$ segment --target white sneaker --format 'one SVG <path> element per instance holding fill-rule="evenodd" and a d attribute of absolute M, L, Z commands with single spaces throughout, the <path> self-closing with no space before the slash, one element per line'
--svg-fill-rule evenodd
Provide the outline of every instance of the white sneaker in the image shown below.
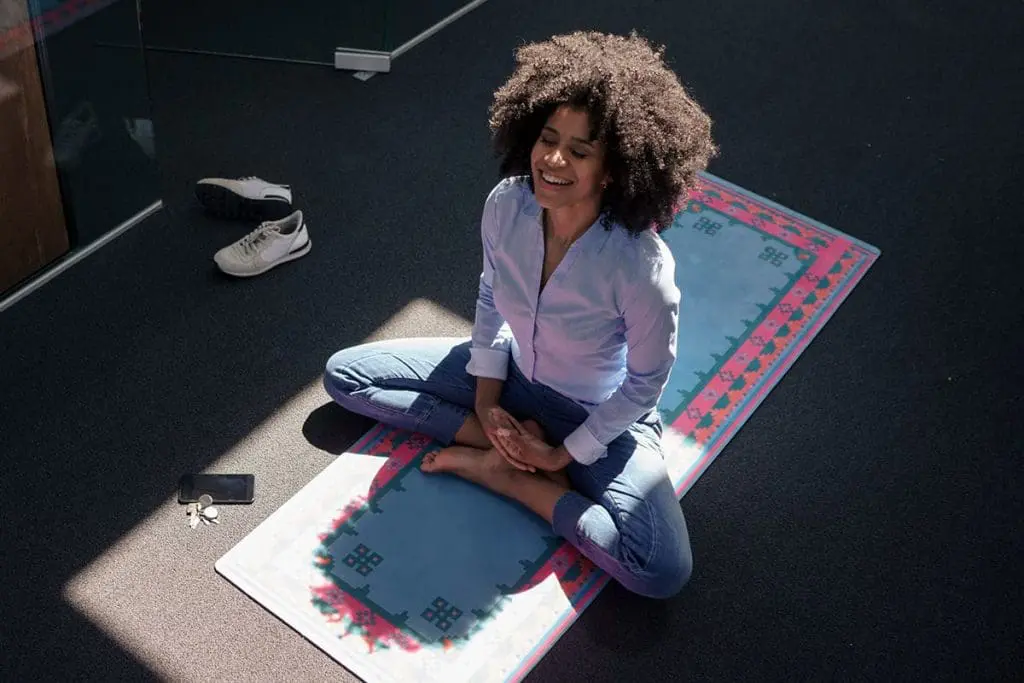
<path fill-rule="evenodd" d="M 297 211 L 281 220 L 265 223 L 242 239 L 218 251 L 213 260 L 224 273 L 239 277 L 249 277 L 261 274 L 279 265 L 299 258 L 309 253 L 312 244 L 301 211 Z"/>
<path fill-rule="evenodd" d="M 290 186 L 272 183 L 253 176 L 236 179 L 214 178 L 205 178 L 198 181 L 195 188 L 195 193 L 198 200 L 210 213 L 225 218 L 254 220 L 261 221 L 282 219 L 292 212 L 292 194 Z"/>

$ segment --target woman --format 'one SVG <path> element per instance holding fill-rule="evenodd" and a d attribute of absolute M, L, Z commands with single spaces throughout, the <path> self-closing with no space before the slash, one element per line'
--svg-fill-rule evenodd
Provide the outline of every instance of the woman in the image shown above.
<path fill-rule="evenodd" d="M 672 597 L 686 584 L 691 571 L 691 554 L 685 521 L 663 461 L 658 403 L 675 359 L 679 299 L 673 258 L 657 232 L 671 224 L 674 213 L 715 151 L 708 118 L 662 61 L 662 55 L 641 38 L 577 33 L 520 48 L 514 75 L 496 92 L 490 118 L 504 178 L 487 197 L 482 217 L 483 265 L 472 340 L 422 339 L 379 342 L 339 351 L 328 362 L 324 386 L 344 408 L 395 426 L 427 434 L 449 446 L 424 458 L 422 471 L 452 473 L 516 501 L 547 520 L 557 532 L 628 589 L 649 597 Z"/>

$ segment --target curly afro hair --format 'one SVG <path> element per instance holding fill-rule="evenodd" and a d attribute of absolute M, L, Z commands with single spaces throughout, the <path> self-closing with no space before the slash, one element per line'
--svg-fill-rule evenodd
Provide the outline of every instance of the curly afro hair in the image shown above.
<path fill-rule="evenodd" d="M 603 193 L 601 209 L 606 229 L 617 223 L 636 234 L 652 227 L 660 231 L 671 224 L 674 215 L 696 184 L 698 174 L 718 152 L 711 136 L 711 119 L 692 98 L 663 60 L 664 48 L 655 48 L 634 32 L 627 37 L 590 32 L 578 32 L 519 47 L 516 54 L 517 67 L 507 82 L 495 92 L 489 121 L 503 176 L 528 175 L 533 190 L 530 152 L 549 116 L 562 104 L 588 113 L 593 139 L 603 140 L 611 182 Z"/>

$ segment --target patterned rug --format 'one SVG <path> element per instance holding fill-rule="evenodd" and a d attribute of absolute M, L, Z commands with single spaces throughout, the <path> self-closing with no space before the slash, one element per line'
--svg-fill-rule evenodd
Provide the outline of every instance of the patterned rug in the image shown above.
<path fill-rule="evenodd" d="M 525 509 L 454 477 L 422 474 L 417 468 L 424 455 L 440 446 L 425 436 L 377 426 L 217 562 L 217 571 L 356 675 L 371 683 L 418 681 L 514 681 L 523 678 L 610 579 Z M 666 458 L 680 497 L 717 456 L 879 256 L 879 250 L 707 174 L 702 185 L 663 236 L 676 257 L 678 283 L 682 292 L 678 359 L 660 406 L 666 425 Z"/>

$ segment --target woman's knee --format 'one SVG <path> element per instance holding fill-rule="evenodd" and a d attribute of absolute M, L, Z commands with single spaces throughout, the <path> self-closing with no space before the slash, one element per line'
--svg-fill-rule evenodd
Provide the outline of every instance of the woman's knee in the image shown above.
<path fill-rule="evenodd" d="M 682 591 L 689 581 L 693 570 L 692 551 L 684 517 L 677 501 L 666 501 L 666 505 L 653 507 L 644 527 L 644 533 L 640 533 L 634 528 L 629 538 L 634 542 L 623 548 L 627 556 L 625 566 L 629 571 L 636 591 L 648 597 L 657 598 L 670 598 Z"/>
<path fill-rule="evenodd" d="M 643 596 L 656 599 L 667 599 L 675 596 L 680 593 L 690 580 L 693 568 L 692 555 L 688 548 L 681 548 L 677 552 L 661 558 L 655 563 L 649 564 L 645 569 L 634 574 L 632 585 L 625 586 Z"/>
<path fill-rule="evenodd" d="M 693 566 L 691 553 L 687 550 L 686 552 L 681 552 L 664 566 L 660 568 L 656 575 L 655 586 L 658 598 L 670 598 L 680 593 L 688 583 L 692 575 Z"/>
<path fill-rule="evenodd" d="M 347 396 L 373 385 L 373 376 L 368 374 L 362 366 L 366 358 L 374 353 L 370 345 L 362 345 L 341 350 L 333 354 L 327 361 L 323 379 L 325 388 L 329 395 L 336 401 L 342 402 Z"/>

